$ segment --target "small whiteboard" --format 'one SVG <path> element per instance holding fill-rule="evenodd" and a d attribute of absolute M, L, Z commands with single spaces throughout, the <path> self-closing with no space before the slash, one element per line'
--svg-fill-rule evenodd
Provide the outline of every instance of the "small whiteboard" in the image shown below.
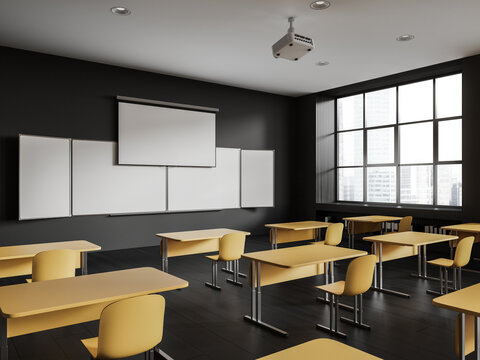
<path fill-rule="evenodd" d="M 117 144 L 113 142 L 93 141 L 73 140 L 73 215 L 118 214 L 164 212 L 166 208 L 166 169 L 162 167 L 124 166 L 117 165 Z"/>
<path fill-rule="evenodd" d="M 240 149 L 220 148 L 216 148 L 216 167 L 206 168 L 168 167 L 168 210 L 173 211 L 214 210 L 219 209 L 240 208 Z"/>
<path fill-rule="evenodd" d="M 241 205 L 243 208 L 264 207 L 274 207 L 274 175 L 275 165 L 274 167 L 275 158 L 273 150 L 241 150 Z"/>
<path fill-rule="evenodd" d="M 119 102 L 119 163 L 129 165 L 189 166 L 199 166 L 210 167 L 215 166 L 215 148 L 216 144 L 215 127 L 216 114 L 215 113 L 127 103 Z"/>
<path fill-rule="evenodd" d="M 20 135 L 19 140 L 19 220 L 48 218 L 67 217 L 71 216 L 71 192 L 70 188 L 71 176 L 71 140 L 63 138 L 43 137 L 38 136 Z"/>

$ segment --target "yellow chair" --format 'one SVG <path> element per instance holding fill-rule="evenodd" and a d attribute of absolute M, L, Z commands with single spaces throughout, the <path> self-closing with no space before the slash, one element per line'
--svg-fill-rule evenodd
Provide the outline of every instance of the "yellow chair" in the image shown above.
<path fill-rule="evenodd" d="M 321 244 L 333 246 L 339 245 L 341 243 L 343 236 L 344 224 L 342 223 L 333 223 L 328 226 L 326 232 L 324 241 L 319 241 L 311 243 L 314 244 Z"/>
<path fill-rule="evenodd" d="M 218 263 L 220 261 L 233 261 L 233 270 L 232 279 L 227 279 L 227 281 L 235 285 L 242 286 L 244 285 L 238 280 L 239 274 L 239 260 L 244 251 L 245 241 L 246 236 L 245 233 L 239 232 L 235 232 L 224 235 L 219 241 L 219 253 L 216 255 L 210 255 L 205 257 L 212 260 L 212 283 L 206 282 L 205 285 L 217 290 L 221 290 L 217 283 Z"/>
<path fill-rule="evenodd" d="M 363 300 L 362 295 L 370 288 L 372 284 L 375 265 L 375 255 L 367 255 L 355 259 L 350 262 L 346 274 L 345 281 L 340 281 L 333 283 L 315 287 L 330 294 L 331 294 L 330 309 L 330 326 L 328 327 L 317 323 L 317 328 L 325 331 L 331 334 L 341 337 L 345 337 L 347 335 L 338 331 L 339 305 L 339 297 L 344 296 L 354 296 L 354 319 L 341 318 L 342 321 L 349 323 L 360 328 L 369 329 L 368 325 L 363 323 Z M 334 311 L 334 304 L 335 306 L 335 314 Z"/>
<path fill-rule="evenodd" d="M 67 249 L 58 249 L 56 250 L 50 250 L 41 252 L 35 255 L 32 262 L 32 279 L 27 279 L 26 282 L 34 282 L 58 279 L 62 278 L 75 277 L 76 262 L 79 254 L 73 250 Z"/>
<path fill-rule="evenodd" d="M 398 232 L 400 232 L 411 231 L 411 227 L 412 221 L 413 220 L 412 216 L 404 216 L 400 221 L 398 227 Z"/>
<path fill-rule="evenodd" d="M 453 269 L 453 290 L 461 289 L 461 268 L 465 266 L 469 263 L 474 240 L 473 236 L 463 238 L 459 241 L 456 249 L 454 259 L 439 258 L 434 260 L 427 261 L 428 264 L 438 266 L 440 267 L 440 292 L 432 290 L 427 290 L 427 293 L 435 295 L 444 294 L 448 293 L 448 270 L 449 268 Z"/>
<path fill-rule="evenodd" d="M 160 295 L 146 295 L 142 296 L 124 299 L 110 304 L 102 310 L 100 317 L 98 337 L 90 338 L 81 340 L 93 359 L 117 359 L 131 356 L 143 353 L 146 353 L 146 358 L 153 358 L 153 348 L 161 342 L 163 335 L 163 329 L 165 306 L 165 299 Z"/>

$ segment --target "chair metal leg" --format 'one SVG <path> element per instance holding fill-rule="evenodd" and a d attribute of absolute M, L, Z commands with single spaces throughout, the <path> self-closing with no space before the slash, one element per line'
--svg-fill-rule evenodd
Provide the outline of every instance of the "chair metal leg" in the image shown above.
<path fill-rule="evenodd" d="M 331 300 L 329 304 L 330 310 L 330 326 L 328 327 L 320 324 L 316 324 L 316 328 L 320 330 L 322 330 L 332 335 L 342 338 L 346 338 L 346 334 L 343 333 L 338 330 L 339 307 L 339 301 L 338 296 L 331 294 Z M 334 309 L 334 304 L 335 306 L 335 312 Z"/>
<path fill-rule="evenodd" d="M 440 292 L 433 290 L 430 289 L 426 290 L 426 293 L 437 296 L 445 294 L 447 290 L 448 284 L 448 279 L 445 274 L 445 280 L 444 277 L 444 273 L 447 274 L 445 271 L 446 271 L 446 268 L 442 267 L 439 268 L 440 288 Z"/>
<path fill-rule="evenodd" d="M 445 294 L 448 294 L 448 270 L 445 266 L 444 271 L 445 269 L 445 276 L 444 280 L 445 286 Z"/>
<path fill-rule="evenodd" d="M 159 348 L 157 347 L 155 347 L 152 351 L 152 355 L 151 360 L 154 360 L 155 358 L 155 353 L 161 358 L 159 359 L 166 360 L 173 360 L 173 358 L 171 357 Z"/>
<path fill-rule="evenodd" d="M 218 261 L 212 261 L 212 283 L 206 282 L 205 285 L 212 288 L 216 290 L 221 290 L 221 289 L 217 284 L 217 279 L 218 265 Z"/>
<path fill-rule="evenodd" d="M 345 317 L 341 317 L 341 321 L 349 324 L 363 329 L 370 330 L 370 326 L 368 324 L 364 324 L 363 321 L 363 294 L 359 294 L 354 297 L 354 318 L 353 320 Z"/>
<path fill-rule="evenodd" d="M 232 261 L 233 265 L 233 270 L 232 279 L 227 279 L 227 282 L 231 283 L 238 286 L 243 286 L 243 284 L 238 280 L 239 274 L 239 259 Z"/>
<path fill-rule="evenodd" d="M 458 289 L 461 290 L 462 288 L 462 283 L 461 276 L 462 268 L 458 268 Z"/>

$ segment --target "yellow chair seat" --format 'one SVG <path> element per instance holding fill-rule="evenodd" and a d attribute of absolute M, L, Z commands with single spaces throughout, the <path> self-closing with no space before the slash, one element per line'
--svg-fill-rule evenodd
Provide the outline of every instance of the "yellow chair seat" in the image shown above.
<path fill-rule="evenodd" d="M 214 261 L 218 261 L 219 259 L 219 255 L 217 254 L 218 255 L 214 255 L 204 256 L 207 258 Z"/>
<path fill-rule="evenodd" d="M 334 283 L 317 286 L 315 287 L 326 292 L 332 294 L 339 296 L 343 295 L 345 287 L 345 281 L 339 281 Z"/>
<path fill-rule="evenodd" d="M 454 262 L 454 260 L 442 258 L 438 258 L 438 259 L 427 261 L 428 264 L 444 267 L 448 267 L 449 268 L 453 266 Z"/>
<path fill-rule="evenodd" d="M 89 352 L 92 357 L 95 358 L 97 357 L 98 347 L 98 337 L 94 337 L 92 338 L 82 339 L 81 341 L 86 348 Z"/>

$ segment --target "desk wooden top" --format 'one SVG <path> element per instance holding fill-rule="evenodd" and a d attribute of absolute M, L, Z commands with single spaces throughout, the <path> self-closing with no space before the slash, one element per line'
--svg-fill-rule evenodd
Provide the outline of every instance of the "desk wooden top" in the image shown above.
<path fill-rule="evenodd" d="M 235 232 L 240 232 L 250 236 L 250 232 L 248 232 L 237 230 L 225 228 L 219 228 L 217 229 L 210 229 L 178 232 L 162 233 L 156 234 L 156 236 L 171 240 L 179 241 L 183 242 L 192 241 L 196 241 L 214 239 L 220 238 L 227 234 Z"/>
<path fill-rule="evenodd" d="M 442 242 L 453 240 L 457 240 L 458 236 L 448 235 L 427 233 L 410 231 L 405 232 L 399 232 L 389 233 L 382 235 L 363 237 L 363 240 L 374 242 L 386 243 L 399 245 L 412 246 L 419 246 Z"/>
<path fill-rule="evenodd" d="M 355 222 L 375 223 L 388 222 L 395 221 L 399 221 L 403 218 L 401 217 L 386 216 L 378 215 L 371 215 L 367 216 L 349 217 L 343 218 L 343 220 L 345 220 Z"/>
<path fill-rule="evenodd" d="M 475 285 L 474 285 L 433 299 L 433 304 L 439 307 L 458 312 L 464 313 L 475 316 L 480 316 L 480 283 Z"/>
<path fill-rule="evenodd" d="M 293 359 L 312 360 L 382 360 L 379 358 L 352 347 L 337 341 L 325 338 L 310 341 L 275 353 L 258 359 L 256 360 L 289 360 Z"/>
<path fill-rule="evenodd" d="M 307 245 L 271 250 L 248 253 L 243 254 L 242 257 L 248 259 L 285 268 L 292 268 L 333 261 L 348 259 L 357 257 L 367 255 L 367 252 L 358 250 L 341 247 L 316 244 L 311 245 Z"/>
<path fill-rule="evenodd" d="M 15 318 L 84 306 L 119 300 L 125 298 L 167 291 L 187 287 L 189 282 L 154 268 L 145 267 L 132 269 L 108 272 L 54 280 L 6 286 L 0 287 L 0 311 L 3 317 L 10 318 Z"/>
<path fill-rule="evenodd" d="M 291 230 L 308 230 L 313 229 L 324 228 L 328 227 L 331 224 L 327 222 L 309 221 L 301 221 L 299 222 L 278 223 L 276 224 L 266 224 L 265 227 L 270 228 L 284 229 Z"/>
<path fill-rule="evenodd" d="M 83 252 L 96 251 L 101 250 L 101 247 L 97 245 L 84 240 L 75 240 L 71 241 L 67 241 L 44 243 L 23 245 L 7 246 L 0 247 L 0 260 L 6 260 L 32 257 L 40 252 L 49 250 L 64 249 L 71 249 L 76 251 Z"/>
<path fill-rule="evenodd" d="M 480 233 L 480 223 L 464 223 L 466 224 L 461 224 L 446 226 L 441 227 L 441 229 L 456 231 L 464 232 L 479 233 Z"/>

